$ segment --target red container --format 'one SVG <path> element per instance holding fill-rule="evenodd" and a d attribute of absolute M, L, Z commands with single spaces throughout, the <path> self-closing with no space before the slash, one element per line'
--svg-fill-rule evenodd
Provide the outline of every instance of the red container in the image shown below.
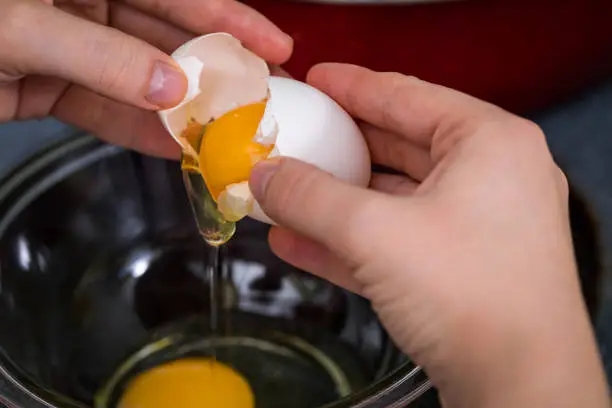
<path fill-rule="evenodd" d="M 295 38 L 295 53 L 285 68 L 301 80 L 311 65 L 326 61 L 348 62 L 383 71 L 397 71 L 456 88 L 521 113 L 527 112 L 557 103 L 592 85 L 612 76 L 612 0 L 470 0 L 448 3 L 413 5 L 337 5 L 270 0 L 247 0 L 249 4 L 262 12 Z"/>

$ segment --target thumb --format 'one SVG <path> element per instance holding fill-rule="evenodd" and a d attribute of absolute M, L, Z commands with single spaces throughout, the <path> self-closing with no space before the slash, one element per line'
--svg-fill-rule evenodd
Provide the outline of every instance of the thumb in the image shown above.
<path fill-rule="evenodd" d="M 358 263 L 364 262 L 372 247 L 371 242 L 377 238 L 380 226 L 384 225 L 382 216 L 386 213 L 385 208 L 388 204 L 389 198 L 377 192 L 350 185 L 311 165 L 297 160 L 285 157 L 278 157 L 257 164 L 252 170 L 249 184 L 255 198 L 266 214 L 280 224 L 321 243 L 346 260 Z"/>
<path fill-rule="evenodd" d="M 38 1 L 9 0 L 0 4 L 0 70 L 9 70 L 18 75 L 37 74 L 58 77 L 83 86 L 116 100 L 147 109 L 171 108 L 182 100 L 187 90 L 187 80 L 183 72 L 168 55 L 146 43 L 112 28 L 100 25 L 67 13 Z"/>

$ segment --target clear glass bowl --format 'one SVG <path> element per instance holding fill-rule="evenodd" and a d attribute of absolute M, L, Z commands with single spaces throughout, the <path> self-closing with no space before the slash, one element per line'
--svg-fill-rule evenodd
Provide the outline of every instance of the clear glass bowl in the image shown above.
<path fill-rule="evenodd" d="M 394 346 L 366 300 L 285 264 L 271 253 L 266 241 L 267 225 L 252 221 L 240 222 L 237 234 L 224 249 L 218 331 L 211 334 L 209 284 L 206 266 L 210 264 L 210 254 L 197 233 L 184 189 L 178 163 L 151 158 L 101 143 L 89 135 L 78 135 L 32 159 L 0 183 L 0 407 L 39 408 L 113 407 L 133 375 L 161 363 L 187 356 L 209 356 L 214 349 L 219 359 L 236 367 L 252 384 L 260 408 L 421 408 L 440 407 L 426 375 Z M 597 233 L 587 206 L 574 193 L 570 198 L 570 214 L 583 292 L 592 317 L 597 315 L 602 268 Z M 280 405 L 266 399 L 273 384 Z"/>
<path fill-rule="evenodd" d="M 406 407 L 431 387 L 426 375 L 395 347 L 365 299 L 287 265 L 272 254 L 266 240 L 268 226 L 254 221 L 240 221 L 237 234 L 224 248 L 218 328 L 211 332 L 209 273 L 211 253 L 197 233 L 183 186 L 178 163 L 147 157 L 98 142 L 91 136 L 81 135 L 38 156 L 0 184 L 0 394 L 17 407 L 83 407 L 114 408 L 127 383 L 143 370 L 177 358 L 212 355 L 237 369 L 248 379 L 256 397 L 257 408 L 340 408 L 344 407 L 387 408 Z"/>

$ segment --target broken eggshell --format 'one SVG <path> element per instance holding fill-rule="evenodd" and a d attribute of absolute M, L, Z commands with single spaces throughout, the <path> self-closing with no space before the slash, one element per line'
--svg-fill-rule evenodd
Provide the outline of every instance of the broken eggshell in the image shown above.
<path fill-rule="evenodd" d="M 192 117 L 203 124 L 233 109 L 267 99 L 266 111 L 254 140 L 262 144 L 276 144 L 269 157 L 278 156 L 292 157 L 311 164 L 350 184 L 366 187 L 370 182 L 371 166 L 369 152 L 361 131 L 351 117 L 332 99 L 321 91 L 297 80 L 281 77 L 270 77 L 268 67 L 264 60 L 242 47 L 239 41 L 229 34 L 217 33 L 196 38 L 181 46 L 172 56 L 187 74 L 189 85 L 186 99 L 175 108 L 158 112 L 165 127 L 186 152 L 197 157 L 197 153 L 181 135 Z M 254 200 L 248 188 L 248 180 L 227 187 L 219 201 L 224 213 L 232 213 L 232 220 L 238 220 L 247 213 L 250 217 L 269 224 L 275 224 Z"/>
<path fill-rule="evenodd" d="M 188 80 L 188 91 L 183 101 L 176 107 L 158 112 L 164 127 L 181 146 L 185 152 L 198 158 L 198 154 L 182 136 L 190 120 L 194 119 L 201 124 L 206 124 L 211 120 L 239 107 L 263 101 L 268 95 L 269 68 L 264 60 L 242 47 L 241 42 L 227 33 L 215 33 L 194 38 L 177 49 L 172 56 L 185 73 Z"/>
<path fill-rule="evenodd" d="M 271 111 L 278 127 L 275 146 L 270 156 L 278 156 L 291 157 L 313 165 L 348 183 L 364 187 L 368 186 L 371 174 L 371 163 L 368 149 L 360 129 L 349 115 L 331 98 L 317 89 L 299 81 L 281 77 L 271 77 L 269 81 Z M 249 216 L 266 223 L 275 224 L 264 212 L 256 201 Z M 341 213 L 342 209 L 336 209 Z"/>

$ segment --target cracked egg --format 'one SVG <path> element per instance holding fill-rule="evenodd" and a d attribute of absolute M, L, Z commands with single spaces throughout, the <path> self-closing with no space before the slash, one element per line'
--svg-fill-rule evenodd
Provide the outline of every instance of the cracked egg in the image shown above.
<path fill-rule="evenodd" d="M 185 99 L 174 108 L 158 112 L 167 130 L 183 149 L 183 166 L 190 166 L 201 174 L 211 195 L 225 219 L 229 221 L 238 221 L 247 215 L 262 222 L 275 224 L 262 210 L 252 196 L 248 184 L 251 169 L 258 161 L 275 156 L 287 156 L 307 162 L 351 184 L 367 186 L 370 178 L 370 158 L 366 143 L 358 127 L 349 115 L 332 99 L 317 89 L 294 79 L 270 76 L 270 71 L 265 61 L 243 47 L 237 39 L 227 33 L 216 33 L 195 38 L 177 49 L 172 56 L 185 72 L 188 80 L 188 90 Z"/>

